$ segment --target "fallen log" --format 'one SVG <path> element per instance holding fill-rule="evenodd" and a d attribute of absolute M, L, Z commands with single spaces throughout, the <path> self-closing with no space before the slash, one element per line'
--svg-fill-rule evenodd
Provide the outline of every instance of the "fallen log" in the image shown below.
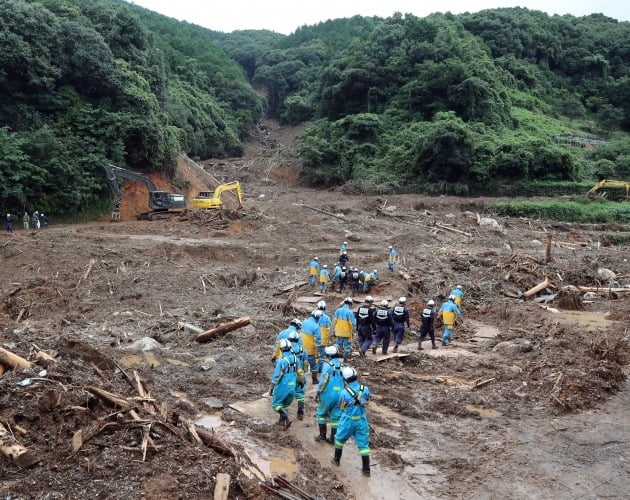
<path fill-rule="evenodd" d="M 217 476 L 214 491 L 214 500 L 228 500 L 229 496 L 229 490 L 230 482 L 231 478 L 229 474 L 225 473 L 218 473 Z"/>
<path fill-rule="evenodd" d="M 401 278 L 405 280 L 409 280 L 411 279 L 411 275 L 408 273 L 401 270 L 399 270 L 398 273 Z"/>
<path fill-rule="evenodd" d="M 293 205 L 304 207 L 318 212 L 328 216 L 336 218 L 343 221 L 347 221 L 348 220 L 343 217 L 341 217 L 337 215 L 305 204 L 300 204 L 296 203 Z"/>
<path fill-rule="evenodd" d="M 545 277 L 545 280 L 537 285 L 528 290 L 521 295 L 526 298 L 532 296 L 548 287 L 550 283 L 547 277 Z"/>
<path fill-rule="evenodd" d="M 6 428 L 3 424 L 0 423 L 0 451 L 17 465 L 22 468 L 27 468 L 39 462 L 40 460 L 36 455 L 20 444 Z"/>
<path fill-rule="evenodd" d="M 197 435 L 206 446 L 210 447 L 219 452 L 226 455 L 233 456 L 234 454 L 229 445 L 220 437 L 216 433 L 208 431 L 198 426 L 194 427 Z"/>
<path fill-rule="evenodd" d="M 435 226 L 441 229 L 455 233 L 464 235 L 468 237 L 472 237 L 472 234 L 467 232 L 450 227 L 450 226 L 438 223 L 435 223 Z"/>
<path fill-rule="evenodd" d="M 630 288 L 618 288 L 598 287 L 594 287 L 578 286 L 579 291 L 589 292 L 587 291 L 598 292 L 603 292 L 626 293 L 630 293 Z"/>
<path fill-rule="evenodd" d="M 251 323 L 250 317 L 242 317 L 228 323 L 223 324 L 216 327 L 208 330 L 197 336 L 195 340 L 200 343 L 209 341 L 211 339 L 248 325 Z"/>
<path fill-rule="evenodd" d="M 24 368 L 29 369 L 32 367 L 32 363 L 25 359 L 3 348 L 0 348 L 0 363 L 10 368 Z"/>

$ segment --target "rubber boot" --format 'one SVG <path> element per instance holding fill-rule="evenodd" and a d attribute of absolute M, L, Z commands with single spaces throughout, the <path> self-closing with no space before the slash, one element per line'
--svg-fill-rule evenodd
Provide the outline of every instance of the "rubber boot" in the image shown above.
<path fill-rule="evenodd" d="M 311 372 L 312 382 L 314 384 L 318 384 L 318 376 L 317 372 Z"/>
<path fill-rule="evenodd" d="M 373 345 L 372 348 L 372 353 L 375 354 L 376 354 L 376 351 L 377 349 L 376 345 Z"/>
<path fill-rule="evenodd" d="M 302 401 L 298 401 L 298 405 L 297 416 L 299 420 L 303 420 L 304 416 L 304 411 L 305 403 Z"/>
<path fill-rule="evenodd" d="M 370 455 L 360 457 L 362 458 L 362 472 L 364 476 L 369 477 L 370 477 Z"/>
<path fill-rule="evenodd" d="M 332 463 L 338 466 L 340 465 L 340 461 L 342 454 L 342 448 L 335 448 L 335 451 L 334 456 L 332 460 Z"/>
<path fill-rule="evenodd" d="M 334 445 L 335 441 L 335 437 L 337 429 L 335 428 L 331 428 L 331 431 L 329 439 L 326 441 L 330 444 Z"/>
<path fill-rule="evenodd" d="M 420 340 L 418 343 L 418 350 L 423 350 L 422 346 L 422 342 Z"/>
<path fill-rule="evenodd" d="M 432 340 L 432 349 L 436 349 L 437 347 L 434 340 L 433 342 Z"/>
<path fill-rule="evenodd" d="M 325 423 L 323 424 L 319 424 L 319 434 L 314 437 L 315 441 L 319 442 L 323 442 L 327 441 L 326 436 L 327 427 Z"/>
<path fill-rule="evenodd" d="M 280 413 L 281 416 L 280 423 L 284 428 L 285 430 L 289 428 L 290 427 L 292 422 L 289 419 L 289 417 L 287 411 L 281 408 Z"/>
<path fill-rule="evenodd" d="M 398 345 L 396 344 L 393 349 L 394 354 L 395 353 L 398 352 Z"/>

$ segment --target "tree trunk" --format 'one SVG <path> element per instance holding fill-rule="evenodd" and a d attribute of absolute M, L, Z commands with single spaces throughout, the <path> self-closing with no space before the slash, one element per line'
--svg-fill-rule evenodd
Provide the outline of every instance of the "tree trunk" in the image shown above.
<path fill-rule="evenodd" d="M 13 368 L 32 368 L 32 363 L 25 359 L 5 349 L 0 348 L 0 363 L 8 367 Z"/>
<path fill-rule="evenodd" d="M 248 325 L 252 322 L 249 317 L 242 317 L 231 322 L 223 324 L 211 329 L 204 332 L 196 337 L 195 340 L 200 343 L 209 341 L 213 338 L 220 336 L 232 331 L 243 327 Z"/>

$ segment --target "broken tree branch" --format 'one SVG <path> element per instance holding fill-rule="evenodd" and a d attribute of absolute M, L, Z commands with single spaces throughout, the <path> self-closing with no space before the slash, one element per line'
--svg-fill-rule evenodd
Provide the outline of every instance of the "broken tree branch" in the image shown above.
<path fill-rule="evenodd" d="M 25 359 L 3 348 L 0 348 L 0 363 L 8 367 L 13 368 L 24 368 L 28 369 L 32 367 L 32 363 Z"/>
<path fill-rule="evenodd" d="M 40 460 L 35 454 L 31 452 L 25 447 L 19 443 L 3 424 L 0 423 L 0 451 L 17 465 L 22 468 L 29 467 L 39 462 Z"/>
<path fill-rule="evenodd" d="M 450 227 L 450 226 L 438 223 L 435 223 L 435 226 L 441 229 L 459 234 L 460 234 L 464 235 L 468 237 L 472 237 L 472 234 L 467 232 Z"/>
<path fill-rule="evenodd" d="M 550 283 L 547 277 L 545 277 L 545 280 L 537 285 L 528 290 L 521 295 L 524 297 L 528 297 L 532 296 L 548 287 Z"/>

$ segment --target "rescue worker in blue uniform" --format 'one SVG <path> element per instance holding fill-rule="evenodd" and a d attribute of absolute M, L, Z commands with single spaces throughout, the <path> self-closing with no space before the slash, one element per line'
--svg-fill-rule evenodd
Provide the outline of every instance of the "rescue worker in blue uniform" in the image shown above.
<path fill-rule="evenodd" d="M 389 309 L 387 300 L 382 300 L 375 312 L 375 322 L 376 326 L 375 333 L 375 340 L 372 346 L 372 353 L 376 355 L 376 350 L 378 346 L 382 341 L 382 354 L 387 354 L 390 340 L 393 323 L 392 322 L 392 314 Z"/>
<path fill-rule="evenodd" d="M 389 252 L 388 259 L 388 269 L 393 272 L 395 264 L 397 260 L 397 255 L 396 251 L 394 247 L 390 245 L 388 248 Z"/>
<path fill-rule="evenodd" d="M 290 427 L 291 423 L 288 416 L 288 410 L 295 396 L 296 385 L 298 381 L 297 376 L 298 361 L 291 349 L 291 342 L 287 339 L 282 339 L 280 343 L 281 356 L 276 360 L 276 366 L 271 381 L 269 393 L 272 398 L 272 409 L 280 414 L 278 424 L 287 429 Z"/>
<path fill-rule="evenodd" d="M 342 252 L 347 252 L 347 246 L 348 244 L 345 240 L 341 246 L 340 245 L 339 255 L 341 255 L 344 253 Z"/>
<path fill-rule="evenodd" d="M 326 361 L 324 362 L 320 377 L 320 381 L 316 389 L 317 413 L 317 419 L 319 430 L 319 434 L 315 437 L 315 441 L 322 442 L 326 441 L 333 444 L 341 413 L 338 403 L 340 394 L 344 387 L 344 382 L 341 371 L 344 365 L 341 360 L 341 354 L 337 345 L 332 345 L 325 348 Z M 330 421 L 331 430 L 329 439 L 326 439 L 328 421 Z"/>
<path fill-rule="evenodd" d="M 321 345 L 321 333 L 319 323 L 319 321 L 322 316 L 322 311 L 318 309 L 314 309 L 308 319 L 303 322 L 300 333 L 304 349 L 308 357 L 308 363 L 310 367 L 311 375 L 313 383 L 318 383 L 317 346 Z"/>
<path fill-rule="evenodd" d="M 321 318 L 319 320 L 318 324 L 320 328 L 321 343 L 317 345 L 318 357 L 318 373 L 321 373 L 322 368 L 325 358 L 325 347 L 329 345 L 331 339 L 332 321 L 331 317 L 326 312 L 327 303 L 323 300 L 320 300 L 317 304 L 317 309 L 322 312 Z"/>
<path fill-rule="evenodd" d="M 335 450 L 332 462 L 339 467 L 344 444 L 352 436 L 358 448 L 362 459 L 362 471 L 364 476 L 370 477 L 370 465 L 369 426 L 365 409 L 369 402 L 371 396 L 369 387 L 359 384 L 357 373 L 353 368 L 347 366 L 342 369 L 342 375 L 346 384 L 339 397 L 339 406 L 341 410 L 341 416 L 335 439 Z"/>
<path fill-rule="evenodd" d="M 302 345 L 300 334 L 296 331 L 294 331 L 289 334 L 288 339 L 291 343 L 291 350 L 297 359 L 297 380 L 295 392 L 295 399 L 298 404 L 297 416 L 299 420 L 303 420 L 304 416 L 305 400 L 305 395 L 307 382 L 305 374 L 308 369 L 308 357 Z"/>
<path fill-rule="evenodd" d="M 321 270 L 319 274 L 320 292 L 324 293 L 327 291 L 328 285 L 330 278 L 330 274 L 327 268 L 327 265 L 323 265 Z"/>
<path fill-rule="evenodd" d="M 430 337 L 432 345 L 432 349 L 436 349 L 435 339 L 434 324 L 434 320 L 436 315 L 435 310 L 435 301 L 431 299 L 427 303 L 421 314 L 421 320 L 420 335 L 418 345 L 418 350 L 423 350 L 422 343 L 428 334 Z"/>
<path fill-rule="evenodd" d="M 454 298 L 454 302 L 460 309 L 462 304 L 464 294 L 463 289 L 461 285 L 457 285 L 451 292 L 451 294 Z"/>
<path fill-rule="evenodd" d="M 398 349 L 404 338 L 405 328 L 405 324 L 409 329 L 410 325 L 409 313 L 405 306 L 406 302 L 406 297 L 400 297 L 397 305 L 392 309 L 392 330 L 394 337 L 394 347 L 393 352 L 398 352 Z"/>
<path fill-rule="evenodd" d="M 365 299 L 365 303 L 359 306 L 359 307 L 355 313 L 357 324 L 357 330 L 359 345 L 359 352 L 361 356 L 365 357 L 367 351 L 370 347 L 372 345 L 374 332 L 376 327 L 375 322 L 375 314 L 376 310 L 373 306 L 374 298 L 368 295 Z"/>
<path fill-rule="evenodd" d="M 281 331 L 277 336 L 275 342 L 274 352 L 271 361 L 275 364 L 276 360 L 280 355 L 280 341 L 283 339 L 288 339 L 290 332 L 299 332 L 301 328 L 302 323 L 299 319 L 295 318 L 291 320 L 290 325 L 286 329 Z"/>
<path fill-rule="evenodd" d="M 318 257 L 314 257 L 312 261 L 310 262 L 309 273 L 309 282 L 310 286 L 314 286 L 316 282 L 316 281 L 319 274 L 320 265 L 319 267 Z"/>
<path fill-rule="evenodd" d="M 442 346 L 446 346 L 450 340 L 454 327 L 456 316 L 462 317 L 461 312 L 457 305 L 454 303 L 455 297 L 451 294 L 447 301 L 442 304 L 438 312 L 442 314 L 442 318 L 445 330 L 442 339 Z"/>
<path fill-rule="evenodd" d="M 333 328 L 336 339 L 336 343 L 343 352 L 344 361 L 348 361 L 350 357 L 352 349 L 352 337 L 353 333 L 356 328 L 356 319 L 354 314 L 350 307 L 352 305 L 353 301 L 351 297 L 346 297 L 342 306 L 336 310 L 333 316 Z"/>
<path fill-rule="evenodd" d="M 341 274 L 341 267 L 339 263 L 337 263 L 334 268 L 333 272 L 332 281 L 332 286 L 334 290 L 336 288 L 340 278 Z"/>

